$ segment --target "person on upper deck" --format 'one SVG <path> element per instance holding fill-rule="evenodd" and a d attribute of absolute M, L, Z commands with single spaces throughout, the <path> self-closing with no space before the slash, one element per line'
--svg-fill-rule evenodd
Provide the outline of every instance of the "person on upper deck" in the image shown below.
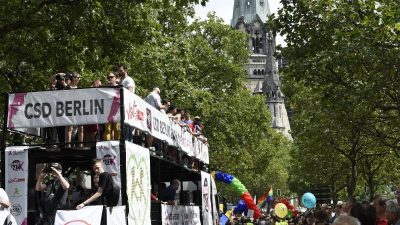
<path fill-rule="evenodd" d="M 120 83 L 123 87 L 128 89 L 130 91 L 134 93 L 135 93 L 135 83 L 133 79 L 128 74 L 128 69 L 127 65 L 121 64 L 119 65 L 118 65 L 116 73 L 119 77 L 120 81 Z"/>
<path fill-rule="evenodd" d="M 159 110 L 163 109 L 165 106 L 161 103 L 160 90 L 158 87 L 155 87 L 153 90 L 145 99 L 146 102 L 154 107 Z"/>
<path fill-rule="evenodd" d="M 103 140 L 107 141 L 112 140 L 119 140 L 120 138 L 121 131 L 120 124 L 119 122 L 109 122 L 104 125 L 104 129 Z M 118 86 L 116 75 L 112 72 L 109 72 L 107 76 L 107 82 L 108 80 L 107 86 L 113 87 L 114 86 Z"/>

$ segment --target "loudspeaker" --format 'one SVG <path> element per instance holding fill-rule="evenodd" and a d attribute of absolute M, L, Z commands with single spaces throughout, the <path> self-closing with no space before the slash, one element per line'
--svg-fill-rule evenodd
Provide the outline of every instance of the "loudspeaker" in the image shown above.
<path fill-rule="evenodd" d="M 201 194 L 202 194 L 200 190 L 197 190 L 192 192 L 193 199 L 193 203 L 196 205 L 201 205 L 202 201 L 202 197 Z"/>
<path fill-rule="evenodd" d="M 180 198 L 180 205 L 188 205 L 190 204 L 190 200 L 189 191 L 181 191 L 179 192 Z"/>

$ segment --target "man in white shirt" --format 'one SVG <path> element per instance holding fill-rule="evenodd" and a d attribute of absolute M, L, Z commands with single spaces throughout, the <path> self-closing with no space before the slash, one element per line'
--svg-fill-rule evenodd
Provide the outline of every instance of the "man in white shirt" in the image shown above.
<path fill-rule="evenodd" d="M 116 75 L 119 77 L 120 83 L 123 87 L 134 93 L 135 91 L 135 84 L 133 80 L 129 75 L 128 77 L 128 70 L 126 65 L 122 64 L 119 64 L 117 68 Z M 124 139 L 129 141 L 133 141 L 134 130 L 133 127 L 127 124 L 123 126 L 123 131 Z M 139 131 L 135 131 L 135 136 L 137 136 L 139 135 Z"/>
<path fill-rule="evenodd" d="M 163 108 L 165 108 L 165 106 L 161 104 L 160 89 L 157 87 L 156 86 L 153 90 L 145 99 L 146 102 L 154 107 L 159 110 Z"/>
<path fill-rule="evenodd" d="M 128 75 L 128 70 L 126 65 L 122 64 L 117 67 L 116 75 L 117 73 L 120 79 L 121 85 L 125 88 L 126 88 L 130 91 L 134 93 L 135 91 L 135 83 L 133 79 Z"/>

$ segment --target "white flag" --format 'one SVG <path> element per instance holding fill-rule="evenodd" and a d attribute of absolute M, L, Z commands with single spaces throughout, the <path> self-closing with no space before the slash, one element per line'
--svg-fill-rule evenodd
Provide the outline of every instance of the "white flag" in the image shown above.
<path fill-rule="evenodd" d="M 125 206 L 116 206 L 114 207 L 107 207 L 107 224 L 126 225 Z"/>
<path fill-rule="evenodd" d="M 100 225 L 102 216 L 103 208 L 103 206 L 89 206 L 83 208 L 79 210 L 59 210 L 57 211 L 54 225 L 66 225 L 64 224 L 73 225 L 84 225 L 88 224 L 93 225 Z"/>

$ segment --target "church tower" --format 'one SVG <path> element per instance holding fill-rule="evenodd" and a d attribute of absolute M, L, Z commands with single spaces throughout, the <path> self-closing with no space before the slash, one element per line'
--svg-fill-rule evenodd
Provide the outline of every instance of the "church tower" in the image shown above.
<path fill-rule="evenodd" d="M 251 55 L 246 65 L 247 77 L 247 87 L 255 94 L 263 94 L 272 116 L 271 127 L 284 134 L 287 138 L 292 139 L 290 133 L 290 126 L 286 109 L 284 102 L 284 96 L 281 90 L 281 83 L 278 71 L 276 65 L 276 60 L 274 56 L 275 48 L 276 44 L 275 39 L 266 24 L 267 18 L 270 14 L 270 10 L 268 0 L 234 0 L 233 14 L 231 22 L 232 27 L 248 34 L 248 45 Z"/>

